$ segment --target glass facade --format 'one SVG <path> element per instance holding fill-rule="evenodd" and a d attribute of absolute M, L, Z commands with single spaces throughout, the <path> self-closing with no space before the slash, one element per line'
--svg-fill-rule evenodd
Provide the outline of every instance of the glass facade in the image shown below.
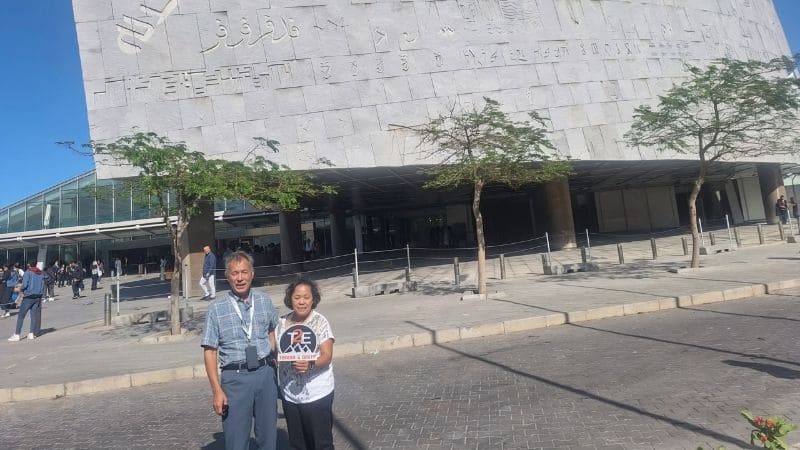
<path fill-rule="evenodd" d="M 133 192 L 129 184 L 120 180 L 97 180 L 95 172 L 91 171 L 0 210 L 0 234 L 61 228 L 154 218 L 159 216 L 156 200 Z M 241 200 L 231 200 L 219 199 L 214 201 L 215 211 L 240 212 L 253 211 L 253 207 Z M 168 207 L 174 211 L 174 195 L 168 195 Z"/>

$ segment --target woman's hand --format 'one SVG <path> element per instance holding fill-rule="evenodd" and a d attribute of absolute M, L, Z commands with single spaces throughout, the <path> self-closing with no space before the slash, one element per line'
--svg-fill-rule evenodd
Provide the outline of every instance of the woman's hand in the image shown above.
<path fill-rule="evenodd" d="M 294 361 L 293 364 L 294 369 L 300 374 L 305 374 L 309 372 L 313 367 L 313 361 L 304 360 L 302 361 Z"/>

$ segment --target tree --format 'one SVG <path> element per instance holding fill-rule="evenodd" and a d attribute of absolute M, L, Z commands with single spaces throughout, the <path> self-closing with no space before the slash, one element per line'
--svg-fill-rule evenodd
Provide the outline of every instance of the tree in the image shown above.
<path fill-rule="evenodd" d="M 787 58 L 778 58 L 767 62 L 724 59 L 714 61 L 706 68 L 688 66 L 688 79 L 659 96 L 656 106 L 644 105 L 635 108 L 632 127 L 624 136 L 628 145 L 653 147 L 658 151 L 670 151 L 682 154 L 691 154 L 698 159 L 697 174 L 688 200 L 689 216 L 693 247 L 691 267 L 699 267 L 699 236 L 697 221 L 696 201 L 711 164 L 718 161 L 760 157 L 769 154 L 789 153 L 797 142 L 798 130 L 798 108 L 800 104 L 800 85 L 796 77 L 790 75 L 797 69 L 797 61 Z"/>
<path fill-rule="evenodd" d="M 204 204 L 219 198 L 238 198 L 246 200 L 257 208 L 291 210 L 297 209 L 301 198 L 333 192 L 330 187 L 315 185 L 309 174 L 291 170 L 253 152 L 243 161 L 230 161 L 215 159 L 206 159 L 203 153 L 190 151 L 183 142 L 174 142 L 157 134 L 140 132 L 109 143 L 92 143 L 85 145 L 95 157 L 104 157 L 123 165 L 129 166 L 138 174 L 128 180 L 135 197 L 148 200 L 157 210 L 171 236 L 175 263 L 171 286 L 171 334 L 180 334 L 179 298 L 182 275 L 181 260 L 189 251 L 183 247 L 183 239 L 191 218 L 199 213 Z M 254 149 L 277 152 L 277 141 L 259 138 Z M 172 196 L 168 205 L 167 195 Z"/>
<path fill-rule="evenodd" d="M 423 158 L 435 158 L 438 162 L 429 172 L 433 179 L 425 183 L 425 188 L 456 188 L 462 186 L 472 186 L 472 207 L 478 245 L 478 294 L 486 294 L 486 249 L 482 216 L 480 208 L 482 191 L 487 185 L 495 183 L 517 188 L 525 184 L 538 183 L 568 176 L 572 171 L 568 161 L 559 159 L 547 135 L 543 119 L 533 112 L 529 113 L 530 121 L 514 121 L 500 109 L 498 102 L 489 98 L 484 98 L 485 103 L 482 109 L 473 108 L 459 113 L 454 108 L 423 125 L 411 128 L 419 135 Z"/>

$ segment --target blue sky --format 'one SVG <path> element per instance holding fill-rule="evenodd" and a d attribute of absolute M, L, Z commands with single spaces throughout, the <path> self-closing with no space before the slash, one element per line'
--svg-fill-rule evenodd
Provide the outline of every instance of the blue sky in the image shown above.
<path fill-rule="evenodd" d="M 0 181 L 0 208 L 93 168 L 91 158 L 75 154 L 54 143 L 58 141 L 70 140 L 80 143 L 88 142 L 88 127 L 72 10 L 70 0 L 26 0 L 3 2 L 4 27 L 0 27 L 0 42 L 4 42 L 3 51 L 4 70 L 0 70 L 0 87 L 3 91 L 0 101 L 0 152 L 2 177 Z M 800 0 L 774 0 L 794 54 L 800 52 Z"/>

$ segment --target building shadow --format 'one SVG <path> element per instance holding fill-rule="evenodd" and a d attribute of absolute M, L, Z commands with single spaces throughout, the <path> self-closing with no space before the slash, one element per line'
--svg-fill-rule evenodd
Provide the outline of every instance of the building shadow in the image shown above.
<path fill-rule="evenodd" d="M 736 367 L 742 367 L 765 373 L 777 378 L 793 380 L 800 378 L 800 371 L 776 365 L 745 361 L 727 360 L 722 360 L 723 363 Z"/>
<path fill-rule="evenodd" d="M 486 358 L 465 352 L 436 341 L 435 336 L 436 331 L 411 321 L 406 322 L 431 333 L 434 337 L 434 346 L 465 358 L 492 366 L 514 375 L 539 382 L 564 391 L 600 402 L 632 413 L 668 424 L 680 429 L 703 435 L 709 438 L 741 448 L 750 448 L 749 443 L 734 437 L 711 430 L 699 425 L 657 413 L 585 390 L 516 369 L 507 365 L 490 360 Z"/>

